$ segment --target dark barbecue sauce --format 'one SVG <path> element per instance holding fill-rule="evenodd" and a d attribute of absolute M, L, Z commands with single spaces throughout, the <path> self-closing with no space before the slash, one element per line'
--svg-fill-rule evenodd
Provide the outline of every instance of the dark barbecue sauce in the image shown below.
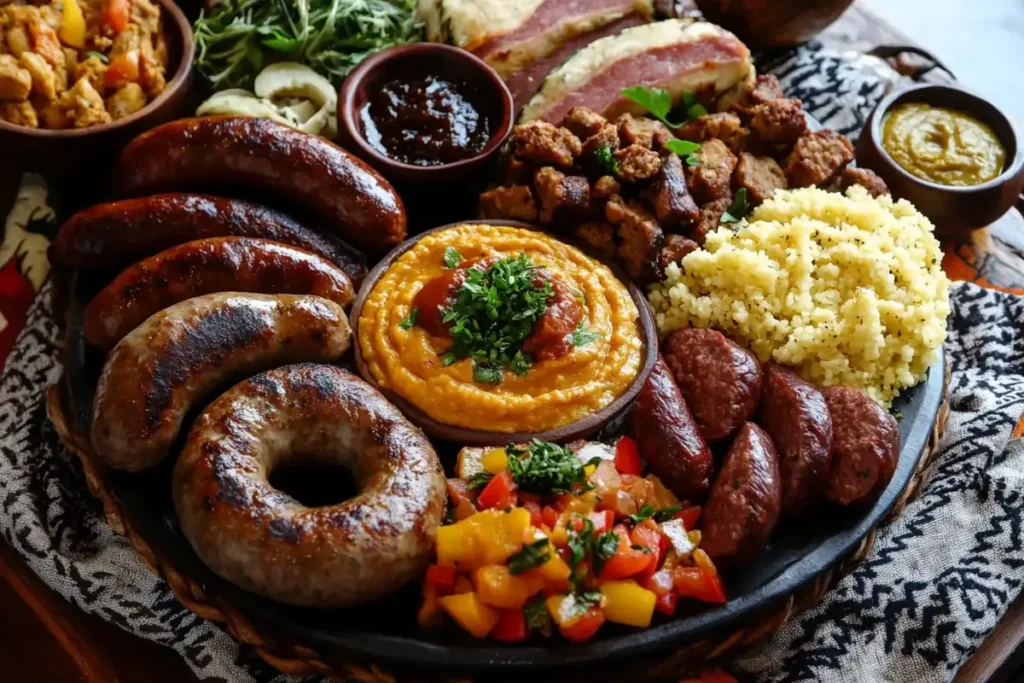
<path fill-rule="evenodd" d="M 360 112 L 365 137 L 369 144 L 380 153 L 399 162 L 422 166 L 433 166 L 451 163 L 474 156 L 485 147 L 490 138 L 490 124 L 472 100 L 480 97 L 472 85 L 451 82 L 432 76 L 391 79 L 373 93 Z"/>

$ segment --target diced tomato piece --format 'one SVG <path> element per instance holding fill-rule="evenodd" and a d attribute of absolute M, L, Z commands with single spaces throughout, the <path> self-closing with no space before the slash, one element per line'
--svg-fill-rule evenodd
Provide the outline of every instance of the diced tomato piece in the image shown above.
<path fill-rule="evenodd" d="M 524 504 L 530 502 L 537 504 L 539 508 L 541 505 L 541 496 L 535 493 L 520 491 L 517 495 L 520 504 Z"/>
<path fill-rule="evenodd" d="M 620 541 L 618 548 L 613 556 L 606 561 L 600 572 L 600 579 L 620 579 L 630 577 L 646 569 L 652 560 L 651 556 L 643 551 L 632 548 L 632 541 L 629 533 L 624 526 L 618 525 L 613 530 L 618 534 Z"/>
<path fill-rule="evenodd" d="M 615 466 L 620 474 L 642 475 L 643 470 L 643 462 L 639 454 L 637 444 L 635 440 L 628 436 L 622 436 L 616 444 L 615 459 Z"/>
<path fill-rule="evenodd" d="M 116 34 L 123 32 L 128 26 L 130 18 L 130 4 L 129 0 L 109 0 L 104 15 L 105 22 L 111 27 Z"/>
<path fill-rule="evenodd" d="M 492 477 L 488 483 L 476 498 L 479 509 L 502 509 L 515 506 L 516 502 L 514 487 L 514 482 L 510 473 L 506 470 Z"/>
<path fill-rule="evenodd" d="M 560 512 L 550 505 L 545 505 L 542 509 L 542 515 L 543 523 L 547 525 L 553 529 L 556 526 Z"/>
<path fill-rule="evenodd" d="M 106 86 L 111 89 L 119 89 L 128 83 L 138 81 L 140 74 L 140 55 L 139 50 L 130 50 L 111 60 L 104 76 Z"/>
<path fill-rule="evenodd" d="M 505 642 L 520 642 L 526 640 L 528 634 L 528 630 L 523 609 L 509 609 L 503 611 L 499 620 L 490 635 L 497 640 Z"/>
<path fill-rule="evenodd" d="M 721 579 L 718 575 L 714 575 L 702 569 L 704 575 L 707 588 L 705 601 L 715 603 L 724 604 L 727 599 Z"/>
<path fill-rule="evenodd" d="M 566 638 L 578 642 L 583 642 L 590 639 L 599 629 L 604 622 L 604 614 L 596 607 L 592 607 L 577 620 L 567 627 L 560 627 L 560 632 Z"/>
<path fill-rule="evenodd" d="M 637 580 L 642 583 L 656 572 L 662 561 L 663 553 L 662 535 L 653 521 L 648 519 L 635 527 L 631 533 L 632 546 L 637 546 L 647 549 L 649 563 L 637 576 Z"/>
<path fill-rule="evenodd" d="M 726 603 L 726 597 L 720 580 L 717 576 L 713 576 L 698 567 L 676 567 L 673 571 L 673 582 L 676 591 L 681 598 L 690 598 L 712 603 Z"/>
<path fill-rule="evenodd" d="M 523 494 L 519 494 L 519 505 L 530 512 L 531 520 L 531 525 L 539 528 L 544 524 L 541 505 L 537 501 L 533 500 L 523 500 Z"/>
<path fill-rule="evenodd" d="M 614 512 L 610 510 L 603 510 L 590 513 L 589 517 L 594 525 L 594 534 L 600 534 L 609 530 L 614 526 L 615 518 Z"/>
<path fill-rule="evenodd" d="M 457 576 L 457 572 L 455 566 L 446 565 L 432 564 L 427 567 L 426 578 L 427 584 L 433 586 L 441 594 L 451 593 L 454 589 Z"/>
<path fill-rule="evenodd" d="M 668 616 L 673 616 L 680 596 L 673 592 L 666 593 L 668 594 L 658 596 L 655 603 L 655 609 L 660 612 Z"/>
<path fill-rule="evenodd" d="M 692 506 L 679 511 L 675 516 L 678 519 L 682 520 L 685 529 L 689 531 L 694 529 L 700 518 L 702 510 L 701 506 Z"/>

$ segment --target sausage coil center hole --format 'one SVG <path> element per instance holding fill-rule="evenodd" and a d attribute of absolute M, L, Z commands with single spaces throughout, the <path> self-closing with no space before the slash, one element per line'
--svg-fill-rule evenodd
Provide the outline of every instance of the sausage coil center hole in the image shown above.
<path fill-rule="evenodd" d="M 272 487 L 290 496 L 304 506 L 312 508 L 338 504 L 356 496 L 360 490 L 351 471 L 344 466 L 318 463 L 281 465 L 273 469 L 268 478 Z"/>

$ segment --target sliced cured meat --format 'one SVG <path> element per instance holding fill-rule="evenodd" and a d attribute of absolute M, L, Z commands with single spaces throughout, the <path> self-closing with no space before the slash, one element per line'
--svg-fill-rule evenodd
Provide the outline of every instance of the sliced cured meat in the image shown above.
<path fill-rule="evenodd" d="M 710 91 L 718 95 L 750 81 L 754 74 L 748 49 L 736 36 L 712 24 L 674 19 L 634 27 L 593 42 L 548 75 L 540 89 L 523 111 L 521 121 L 542 120 L 559 123 L 573 107 L 584 106 L 611 119 L 623 113 L 644 114 L 644 108 L 623 96 L 622 89 L 637 85 L 667 89 L 677 102 L 685 92 Z"/>

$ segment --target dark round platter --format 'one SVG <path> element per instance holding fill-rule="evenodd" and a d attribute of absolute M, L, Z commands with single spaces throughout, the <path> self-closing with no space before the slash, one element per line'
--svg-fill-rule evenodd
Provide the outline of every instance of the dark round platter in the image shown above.
<path fill-rule="evenodd" d="M 316 659 L 339 672 L 350 662 L 371 664 L 419 678 L 443 671 L 445 676 L 475 676 L 491 680 L 541 680 L 557 675 L 559 681 L 606 675 L 622 666 L 624 672 L 646 660 L 748 624 L 775 609 L 788 610 L 785 601 L 853 553 L 890 511 L 911 481 L 926 450 L 942 403 L 945 383 L 944 358 L 942 351 L 923 383 L 906 392 L 893 406 L 901 428 L 901 454 L 896 472 L 886 491 L 870 509 L 826 509 L 807 519 L 778 528 L 770 546 L 751 567 L 727 577 L 728 604 L 720 606 L 681 603 L 674 619 L 660 618 L 646 631 L 607 625 L 594 640 L 580 645 L 554 639 L 514 647 L 476 640 L 453 628 L 434 633 L 421 630 L 414 619 L 420 588 L 411 584 L 389 599 L 353 610 L 318 610 L 284 605 L 245 591 L 214 575 L 199 559 L 179 530 L 170 494 L 170 462 L 144 475 L 123 474 L 96 464 L 102 488 L 114 497 L 124 522 L 149 545 L 154 555 L 200 586 L 206 595 L 214 596 L 254 628 L 270 650 L 313 652 Z M 68 426 L 81 436 L 89 433 L 93 395 L 102 364 L 102 354 L 85 343 L 81 326 L 84 307 L 104 280 L 73 275 L 69 283 L 69 310 L 65 351 L 65 394 Z M 454 464 L 449 457 L 444 464 L 450 469 Z"/>

